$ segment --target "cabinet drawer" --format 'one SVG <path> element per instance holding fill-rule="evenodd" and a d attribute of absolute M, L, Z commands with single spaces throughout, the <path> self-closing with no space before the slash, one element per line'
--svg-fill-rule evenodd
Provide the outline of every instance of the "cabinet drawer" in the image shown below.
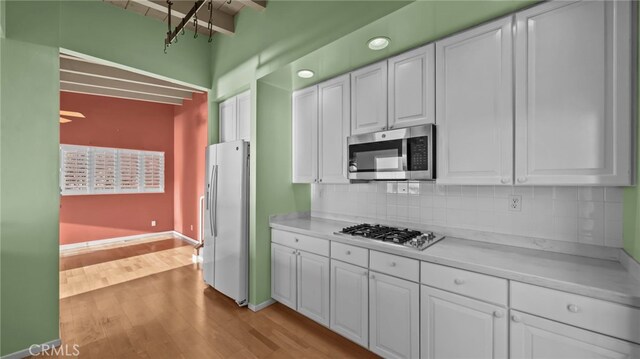
<path fill-rule="evenodd" d="M 638 343 L 640 343 L 640 309 L 584 296 L 512 281 L 510 285 L 511 295 L 511 308 L 547 318 L 604 334 Z"/>
<path fill-rule="evenodd" d="M 370 269 L 376 271 L 417 282 L 419 281 L 419 261 L 417 260 L 371 250 L 370 253 Z"/>
<path fill-rule="evenodd" d="M 342 261 L 363 267 L 368 267 L 369 257 L 369 250 L 365 248 L 358 247 L 336 242 L 331 242 L 331 258 L 337 259 Z"/>
<path fill-rule="evenodd" d="M 324 239 L 309 236 L 285 231 L 277 230 L 272 230 L 271 242 L 276 243 L 296 249 L 329 257 L 329 241 Z"/>
<path fill-rule="evenodd" d="M 421 262 L 421 283 L 437 288 L 457 293 L 481 300 L 506 306 L 508 298 L 508 284 L 507 280 L 477 273 L 445 266 L 426 262 Z"/>

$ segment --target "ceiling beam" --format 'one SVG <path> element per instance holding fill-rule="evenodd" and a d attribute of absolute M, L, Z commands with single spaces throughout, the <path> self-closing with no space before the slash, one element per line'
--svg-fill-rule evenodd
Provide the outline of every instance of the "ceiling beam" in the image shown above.
<path fill-rule="evenodd" d="M 247 7 L 260 11 L 265 10 L 266 6 L 266 0 L 235 0 L 241 3 Z"/>
<path fill-rule="evenodd" d="M 167 104 L 174 105 L 182 105 L 182 99 L 180 99 L 169 97 L 145 94 L 120 90 L 110 89 L 70 83 L 60 82 L 60 91 L 101 96 L 118 98 L 134 100 Z"/>
<path fill-rule="evenodd" d="M 193 92 L 202 93 L 202 91 L 166 81 L 109 66 L 73 59 L 65 56 L 61 56 L 60 61 L 60 72 L 76 73 L 91 76 L 111 79 L 149 85 L 159 87 Z"/>
<path fill-rule="evenodd" d="M 212 27 L 214 31 L 229 35 L 234 34 L 235 30 L 234 20 L 233 16 L 220 11 L 213 11 Z M 195 2 L 183 1 L 175 1 L 172 7 L 172 15 L 180 18 L 181 20 L 187 14 Z M 131 1 L 168 14 L 168 8 L 164 3 L 156 1 L 146 0 L 129 0 Z M 200 11 L 198 18 L 198 25 L 206 29 L 208 26 L 208 15 L 204 19 L 200 14 L 207 9 L 205 5 Z"/>
<path fill-rule="evenodd" d="M 66 83 L 85 85 L 102 88 L 135 92 L 143 94 L 156 95 L 182 99 L 191 99 L 192 93 L 191 91 L 173 89 L 126 81 L 101 77 L 97 77 L 89 75 L 69 72 L 60 72 L 60 81 Z"/>

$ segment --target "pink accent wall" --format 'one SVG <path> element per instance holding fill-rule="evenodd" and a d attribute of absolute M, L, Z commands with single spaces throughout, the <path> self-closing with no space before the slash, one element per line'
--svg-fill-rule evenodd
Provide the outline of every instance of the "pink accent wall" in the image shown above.
<path fill-rule="evenodd" d="M 174 106 L 161 104 L 62 92 L 60 96 L 60 105 L 62 110 L 77 111 L 85 115 L 86 119 L 73 119 L 72 123 L 60 124 L 60 143 L 159 151 L 165 151 L 165 193 L 141 194 L 61 196 L 60 221 L 60 244 L 68 244 L 115 237 L 174 230 Z M 151 220 L 156 220 L 157 227 L 151 227 Z"/>
<path fill-rule="evenodd" d="M 198 240 L 198 214 L 199 198 L 203 193 L 205 166 L 205 149 L 208 143 L 208 108 L 207 93 L 202 94 L 194 94 L 191 101 L 184 101 L 183 106 L 175 106 L 174 111 L 174 151 L 175 161 L 174 184 L 174 230 L 196 240 Z"/>

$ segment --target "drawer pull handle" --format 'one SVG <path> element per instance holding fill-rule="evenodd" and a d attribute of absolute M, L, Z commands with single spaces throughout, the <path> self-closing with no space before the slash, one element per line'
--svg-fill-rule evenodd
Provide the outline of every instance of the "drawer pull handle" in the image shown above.
<path fill-rule="evenodd" d="M 521 321 L 521 318 L 520 317 L 516 315 L 512 315 L 511 320 L 512 318 L 512 321 L 517 323 Z"/>
<path fill-rule="evenodd" d="M 459 278 L 455 278 L 454 281 L 455 284 L 457 285 L 461 285 L 465 283 L 465 281 L 464 280 Z"/>
<path fill-rule="evenodd" d="M 297 252 L 298 251 L 294 250 L 293 249 L 292 254 L 296 255 L 294 254 L 297 254 Z"/>
<path fill-rule="evenodd" d="M 372 279 L 376 279 L 375 278 L 374 274 L 370 274 L 370 278 Z"/>
<path fill-rule="evenodd" d="M 350 255 L 351 253 L 350 249 L 349 251 L 348 249 L 345 253 L 347 254 L 345 255 Z"/>
<path fill-rule="evenodd" d="M 502 318 L 503 316 L 503 312 L 498 310 L 496 310 L 496 312 L 495 310 L 493 314 L 494 316 L 494 317 L 498 318 Z"/>
<path fill-rule="evenodd" d="M 295 242 L 299 242 L 299 238 L 295 238 Z"/>
<path fill-rule="evenodd" d="M 506 184 L 510 182 L 510 179 L 508 178 L 503 178 L 499 181 L 503 184 Z"/>
<path fill-rule="evenodd" d="M 363 274 L 363 276 L 367 276 L 368 275 L 368 271 L 364 271 Z"/>
<path fill-rule="evenodd" d="M 397 266 L 396 265 L 396 262 L 390 262 L 390 266 L 393 267 Z"/>
<path fill-rule="evenodd" d="M 521 177 L 517 179 L 518 183 L 525 183 L 527 180 L 527 178 L 525 177 Z"/>
<path fill-rule="evenodd" d="M 567 304 L 567 310 L 570 312 L 574 313 L 578 313 L 579 311 L 579 307 L 577 305 L 573 304 L 569 304 L 568 306 Z"/>

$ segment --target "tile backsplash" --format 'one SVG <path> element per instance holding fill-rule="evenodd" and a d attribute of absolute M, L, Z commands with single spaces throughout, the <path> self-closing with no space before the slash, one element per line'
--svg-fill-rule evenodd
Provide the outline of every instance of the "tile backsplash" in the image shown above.
<path fill-rule="evenodd" d="M 344 215 L 371 218 L 372 222 L 376 220 L 396 221 L 474 230 L 615 247 L 622 247 L 622 188 L 612 187 L 543 187 L 535 186 L 525 187 L 437 185 L 431 182 L 372 182 L 353 184 L 312 184 L 312 215 L 321 217 L 325 215 L 336 216 Z M 520 200 L 520 209 L 512 209 L 511 199 Z"/>

